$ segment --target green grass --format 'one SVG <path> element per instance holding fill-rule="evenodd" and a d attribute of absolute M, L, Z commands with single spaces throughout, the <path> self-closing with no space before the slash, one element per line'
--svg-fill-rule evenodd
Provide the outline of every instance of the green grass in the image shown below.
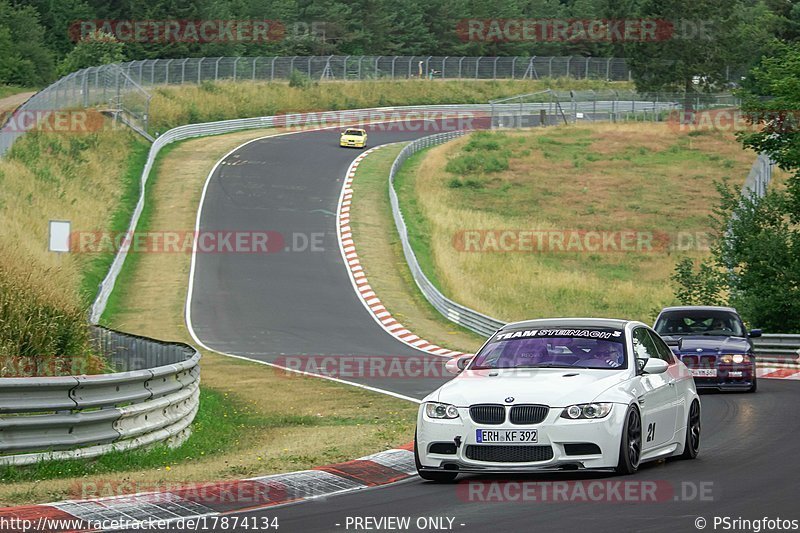
<path fill-rule="evenodd" d="M 132 136 L 129 145 L 130 152 L 126 162 L 126 170 L 122 178 L 122 195 L 118 204 L 114 210 L 108 228 L 109 232 L 118 233 L 127 231 L 134 210 L 140 194 L 140 178 L 148 156 L 150 145 L 141 138 Z M 90 305 L 96 296 L 100 284 L 107 274 L 116 254 L 112 251 L 98 253 L 83 267 L 80 291 L 86 305 Z"/>
<path fill-rule="evenodd" d="M 418 152 L 407 159 L 395 175 L 394 184 L 402 214 L 407 228 L 409 242 L 416 256 L 418 262 L 422 270 L 437 289 L 443 290 L 438 276 L 438 270 L 435 265 L 431 249 L 430 237 L 433 230 L 428 219 L 423 213 L 414 189 L 415 175 L 419 170 L 419 166 L 430 149 L 426 149 Z"/>
<path fill-rule="evenodd" d="M 472 332 L 446 319 L 416 290 L 407 290 L 416 286 L 404 257 L 401 242 L 392 216 L 387 185 L 389 171 L 402 146 L 398 145 L 380 149 L 366 157 L 359 166 L 353 185 L 354 194 L 351 215 L 351 223 L 360 261 L 373 289 L 391 314 L 412 332 L 417 332 L 430 342 L 444 347 L 469 353 L 479 347 L 483 339 Z M 409 217 L 404 205 L 404 217 L 408 225 Z M 404 183 L 401 177 L 397 187 L 402 188 Z M 417 230 L 415 234 L 418 238 L 422 234 Z M 418 213 L 414 220 L 420 220 Z"/>
<path fill-rule="evenodd" d="M 25 87 L 14 86 L 8 85 L 0 85 L 0 98 L 4 98 L 19 93 L 35 91 L 36 89 Z"/>
<path fill-rule="evenodd" d="M 211 456 L 235 451 L 245 441 L 248 432 L 261 429 L 278 430 L 294 427 L 339 426 L 343 427 L 361 425 L 379 426 L 384 423 L 365 413 L 358 415 L 320 417 L 311 415 L 298 415 L 287 412 L 271 413 L 259 413 L 245 403 L 233 399 L 227 394 L 208 388 L 202 388 L 200 398 L 200 407 L 191 427 L 193 432 L 183 445 L 174 449 L 161 444 L 147 448 L 125 451 L 116 451 L 91 459 L 45 461 L 27 466 L 10 466 L 0 467 L 0 481 L 5 483 L 24 482 L 117 473 L 146 469 L 176 469 L 182 464 Z M 17 499 L 12 495 L 8 495 L 9 500 Z"/>
<path fill-rule="evenodd" d="M 137 253 L 128 253 L 100 321 L 104 325 L 112 325 L 117 314 L 123 309 L 130 290 L 136 290 L 132 282 L 141 254 Z M 164 158 L 173 150 L 179 146 L 180 141 L 166 146 L 160 150 L 149 175 L 145 191 L 145 202 L 136 229 L 136 233 L 145 233 L 149 231 L 154 209 L 154 205 L 157 200 L 154 194 L 155 182 L 160 174 Z M 134 158 L 144 157 L 135 178 L 135 191 L 130 191 L 134 194 L 131 214 L 140 194 L 139 184 L 143 167 L 148 155 L 150 146 L 145 144 L 145 152 Z M 128 229 L 130 221 L 130 214 L 121 221 L 123 232 Z M 110 265 L 110 261 L 105 269 L 103 276 Z M 130 170 L 135 171 L 133 165 Z"/>
<path fill-rule="evenodd" d="M 462 140 L 418 154 L 399 170 L 399 193 L 413 247 L 424 271 L 449 298 L 501 320 L 517 320 L 548 316 L 615 316 L 651 321 L 653 312 L 675 301 L 668 279 L 677 259 L 682 256 L 702 257 L 704 249 L 684 251 L 670 248 L 680 236 L 709 232 L 709 219 L 716 197 L 713 181 L 728 178 L 743 180 L 752 162 L 752 155 L 742 151 L 733 136 L 725 132 L 709 132 L 697 136 L 675 131 L 662 124 L 624 123 L 539 129 L 515 132 L 477 132 Z M 505 229 L 574 238 L 581 232 L 600 231 L 606 235 L 632 231 L 657 247 L 640 251 L 599 251 L 517 250 L 505 252 L 492 247 L 464 252 L 453 239 L 466 229 L 496 233 Z"/>

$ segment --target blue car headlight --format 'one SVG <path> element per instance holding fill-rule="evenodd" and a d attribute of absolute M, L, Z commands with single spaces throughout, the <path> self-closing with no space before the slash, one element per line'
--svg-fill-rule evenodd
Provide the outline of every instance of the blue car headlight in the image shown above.
<path fill-rule="evenodd" d="M 432 419 L 454 419 L 459 417 L 458 409 L 455 406 L 448 404 L 436 402 L 426 402 L 425 407 L 425 414 Z"/>

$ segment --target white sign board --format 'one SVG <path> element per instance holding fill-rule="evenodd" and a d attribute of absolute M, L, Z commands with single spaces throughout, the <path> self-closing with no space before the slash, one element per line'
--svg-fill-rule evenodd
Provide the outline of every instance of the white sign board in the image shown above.
<path fill-rule="evenodd" d="M 70 252 L 70 239 L 71 225 L 69 221 L 65 221 L 51 220 L 49 223 L 49 250 L 56 252 Z"/>
<path fill-rule="evenodd" d="M 583 119 L 584 117 L 584 113 L 580 112 L 576 112 L 576 118 L 579 119 Z"/>

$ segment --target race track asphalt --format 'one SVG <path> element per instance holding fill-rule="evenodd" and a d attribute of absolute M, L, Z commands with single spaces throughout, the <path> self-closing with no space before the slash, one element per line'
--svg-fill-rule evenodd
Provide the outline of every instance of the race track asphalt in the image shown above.
<path fill-rule="evenodd" d="M 275 230 L 285 235 L 323 233 L 323 252 L 293 252 L 269 254 L 198 254 L 192 303 L 192 324 L 199 339 L 212 349 L 263 361 L 280 362 L 283 355 L 357 355 L 425 357 L 422 353 L 396 341 L 376 324 L 356 296 L 346 272 L 336 239 L 334 215 L 345 171 L 359 152 L 338 148 L 334 132 L 310 132 L 256 141 L 236 151 L 212 176 L 202 209 L 201 230 Z M 457 484 L 436 485 L 416 478 L 398 484 L 238 515 L 277 517 L 281 532 L 365 531 L 346 526 L 348 517 L 411 516 L 411 531 L 419 531 L 414 522 L 419 517 L 453 517 L 453 530 L 486 533 L 525 531 L 559 532 L 698 531 L 694 521 L 704 517 L 707 531 L 723 531 L 722 526 L 713 527 L 715 516 L 759 520 L 764 517 L 800 520 L 797 491 L 800 470 L 797 437 L 800 433 L 800 419 L 797 415 L 798 383 L 763 379 L 756 394 L 702 394 L 702 453 L 696 461 L 673 461 L 644 465 L 636 475 L 620 479 L 606 474 L 572 473 L 508 477 L 510 482 L 574 481 L 629 482 L 656 482 L 658 501 L 645 502 L 519 501 L 493 502 L 469 501 L 470 482 L 491 480 L 481 476 L 463 476 Z M 352 380 L 419 399 L 440 384 L 442 379 L 388 380 L 369 376 Z M 433 132 L 406 131 L 371 131 L 370 145 L 406 140 Z"/>
<path fill-rule="evenodd" d="M 336 236 L 336 210 L 346 171 L 359 150 L 339 148 L 337 130 L 321 130 L 267 138 L 246 145 L 228 156 L 211 176 L 201 210 L 200 232 L 269 232 L 282 244 L 275 253 L 197 253 L 191 305 L 191 321 L 196 337 L 206 346 L 217 351 L 296 368 L 312 368 L 326 356 L 351 356 L 415 358 L 415 368 L 444 364 L 444 358 L 425 354 L 395 339 L 378 325 L 355 294 L 345 267 Z M 430 371 L 425 379 L 409 379 L 373 372 L 352 376 L 346 368 L 344 379 L 420 399 L 444 382 L 443 371 Z M 422 121 L 368 127 L 368 142 L 371 146 L 408 140 L 438 132 L 436 124 Z M 318 251 L 311 250 L 312 240 Z"/>

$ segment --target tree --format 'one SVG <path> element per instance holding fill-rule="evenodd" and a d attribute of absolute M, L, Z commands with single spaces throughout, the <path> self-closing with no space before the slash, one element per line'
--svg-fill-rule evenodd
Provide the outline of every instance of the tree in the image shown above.
<path fill-rule="evenodd" d="M 84 68 L 106 64 L 122 62 L 125 58 L 124 45 L 111 35 L 97 31 L 84 37 L 65 57 L 59 65 L 58 72 L 62 76 Z"/>
<path fill-rule="evenodd" d="M 45 30 L 39 21 L 39 14 L 32 6 L 11 6 L 7 0 L 0 0 L 0 83 L 21 85 L 27 87 L 44 85 L 52 80 L 54 76 L 54 61 L 52 52 L 45 46 L 44 41 Z"/>
<path fill-rule="evenodd" d="M 800 61 L 800 43 L 790 44 L 775 43 L 772 57 L 765 58 L 752 70 L 739 94 L 743 98 L 742 108 L 752 120 L 754 130 L 738 135 L 744 146 L 767 154 L 783 169 L 791 173 L 786 189 L 774 187 L 763 197 L 742 197 L 737 189 L 723 183 L 718 186 L 721 199 L 713 219 L 718 237 L 710 260 L 702 263 L 697 272 L 685 259 L 677 265 L 673 280 L 679 285 L 676 293 L 685 303 L 701 303 L 692 299 L 712 299 L 722 294 L 753 324 L 775 332 L 800 332 L 800 211 Z"/>
<path fill-rule="evenodd" d="M 760 3 L 753 7 L 741 0 L 730 0 L 722 10 L 718 0 L 644 0 L 639 13 L 642 18 L 671 22 L 663 25 L 663 31 L 658 32 L 654 41 L 626 43 L 624 48 L 627 55 L 637 89 L 646 92 L 666 91 L 691 93 L 697 89 L 708 91 L 721 87 L 727 82 L 728 67 L 733 66 L 749 68 L 760 52 L 762 43 L 769 37 L 768 33 L 751 32 L 750 39 L 742 43 L 743 35 L 747 34 L 746 29 L 766 25 L 764 20 L 772 15 Z"/>

